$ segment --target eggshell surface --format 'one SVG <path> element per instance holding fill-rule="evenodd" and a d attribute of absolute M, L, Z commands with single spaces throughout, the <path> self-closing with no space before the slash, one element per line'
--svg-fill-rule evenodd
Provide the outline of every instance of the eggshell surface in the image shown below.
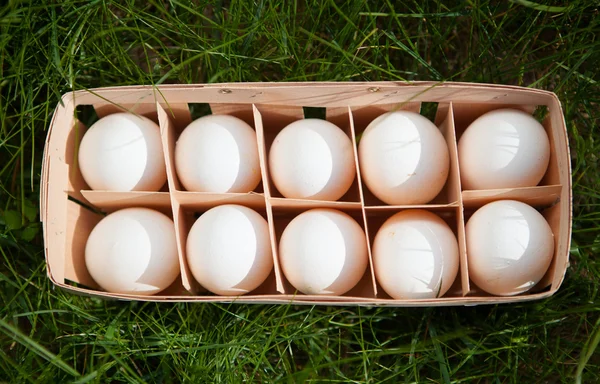
<path fill-rule="evenodd" d="M 459 266 L 459 255 L 457 240 L 452 230 L 444 220 L 432 212 L 416 209 L 412 209 L 399 212 L 387 219 L 378 231 L 373 242 L 373 263 L 377 280 L 387 294 L 396 299 L 426 299 L 440 297 L 444 295 L 452 285 L 456 278 Z"/>
<path fill-rule="evenodd" d="M 166 183 L 166 169 L 159 127 L 150 119 L 130 113 L 116 113 L 101 118 L 90 127 L 84 135 L 80 144 L 78 154 L 79 167 L 84 179 L 91 189 L 113 191 L 157 191 Z"/>
<path fill-rule="evenodd" d="M 324 295 L 342 295 L 351 289 L 360 281 L 366 270 L 368 262 L 367 244 L 365 234 L 360 225 L 351 217 L 345 213 L 331 209 L 312 209 L 297 216 L 289 223 L 282 234 L 279 244 L 279 257 L 284 275 L 294 287 L 305 294 Z"/>
<path fill-rule="evenodd" d="M 444 138 L 440 131 L 431 121 L 419 114 L 407 111 L 396 111 L 383 114 L 369 124 L 360 139 L 358 151 L 362 179 L 369 190 L 379 199 L 385 203 L 392 205 L 425 204 L 434 199 L 443 189 L 449 173 L 449 151 Z"/>
<path fill-rule="evenodd" d="M 177 175 L 183 186 L 187 191 L 222 193 L 245 193 L 254 190 L 260 182 L 261 178 L 257 141 L 255 132 L 252 127 L 242 120 L 236 117 L 228 115 L 207 115 L 194 121 L 184 129 L 177 141 L 175 151 L 175 164 Z"/>
<path fill-rule="evenodd" d="M 519 110 L 509 109 L 500 109 L 486 113 L 474 121 L 461 136 L 458 145 L 458 151 L 462 188 L 467 190 L 513 188 L 535 186 L 540 183 L 548 167 L 550 155 L 550 145 L 548 137 L 542 125 L 531 115 Z"/>
<path fill-rule="evenodd" d="M 150 295 L 160 292 L 172 284 L 180 273 L 174 225 L 173 220 L 161 213 L 147 208 L 127 208 L 113 213 L 102 219 L 93 229 L 87 241 L 85 251 L 85 260 L 88 271 L 94 280 L 106 291 L 116 293 L 143 295 Z"/>
<path fill-rule="evenodd" d="M 268 225 L 266 220 L 257 212 L 244 206 L 229 204 L 215 207 L 207 211 L 198 218 L 190 230 L 187 240 L 187 258 L 190 269 L 195 279 L 205 288 L 214 293 L 221 295 L 243 295 L 255 289 L 265 281 L 273 269 L 273 260 Z"/>
<path fill-rule="evenodd" d="M 272 180 L 276 188 L 284 197 L 291 198 L 334 201 L 340 199 L 349 189 L 355 177 L 356 171 L 352 143 L 349 137 L 337 126 L 327 121 L 319 119 L 302 119 L 294 122 L 285 127 L 276 137 L 269 151 L 269 169 Z"/>
<path fill-rule="evenodd" d="M 505 296 L 520 294 L 535 286 L 542 278 L 548 269 L 552 260 L 554 252 L 554 238 L 551 228 L 543 216 L 536 210 L 530 206 L 521 202 L 510 200 L 503 200 L 490 203 L 477 210 L 466 223 L 466 232 L 467 254 L 470 278 L 478 287 L 491 294 Z"/>

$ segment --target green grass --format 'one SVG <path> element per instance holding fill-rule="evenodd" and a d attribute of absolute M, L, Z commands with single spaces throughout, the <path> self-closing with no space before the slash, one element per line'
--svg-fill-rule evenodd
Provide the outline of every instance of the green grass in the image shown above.
<path fill-rule="evenodd" d="M 392 1 L 220 1 L 210 6 L 200 0 L 68 1 L 63 4 L 10 1 L 0 11 L 0 382 L 230 382 L 249 381 L 414 382 L 547 383 L 600 381 L 600 353 L 594 354 L 600 338 L 600 179 L 598 159 L 600 152 L 600 6 L 597 1 L 562 0 L 544 4 L 521 0 L 510 2 L 468 1 L 446 6 L 440 1 L 413 1 L 401 6 Z M 515 305 L 422 309 L 248 305 L 130 303 L 98 300 L 73 295 L 54 288 L 46 276 L 37 204 L 43 144 L 49 120 L 61 94 L 71 90 L 110 85 L 250 81 L 399 80 L 403 79 L 464 81 L 515 84 L 555 91 L 562 100 L 570 137 L 573 170 L 574 214 L 571 266 L 560 292 L 547 300 Z"/>

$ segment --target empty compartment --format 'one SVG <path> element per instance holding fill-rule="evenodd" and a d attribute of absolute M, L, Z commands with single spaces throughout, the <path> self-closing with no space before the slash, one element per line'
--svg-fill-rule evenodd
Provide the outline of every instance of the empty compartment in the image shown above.
<path fill-rule="evenodd" d="M 255 117 L 261 125 L 265 160 L 263 172 L 268 181 L 268 192 L 273 206 L 284 206 L 288 204 L 287 200 L 312 200 L 335 207 L 340 202 L 352 202 L 360 205 L 361 200 L 357 178 L 356 160 L 354 151 L 352 148 L 353 165 L 355 175 L 349 188 L 337 201 L 325 200 L 319 197 L 299 198 L 294 199 L 284 197 L 276 187 L 273 181 L 269 164 L 271 147 L 278 134 L 288 125 L 296 121 L 304 119 L 305 110 L 301 107 L 266 105 L 256 105 Z M 325 111 L 327 120 L 341 129 L 351 142 L 353 140 L 348 112 L 347 108 L 335 108 L 336 113 L 332 115 L 328 107 Z M 331 189 L 331 179 L 326 179 L 327 175 L 325 171 L 321 176 L 321 180 L 314 180 L 310 183 L 326 183 L 316 194 L 326 188 Z M 324 139 L 315 132 L 314 139 L 318 150 L 326 146 Z M 330 170 L 329 177 L 334 172 L 331 161 L 323 164 L 323 170 Z M 322 115 L 322 107 L 315 111 Z M 297 204 L 303 205 L 302 201 Z"/>
<path fill-rule="evenodd" d="M 186 290 L 184 289 L 180 274 L 171 285 L 162 291 L 150 296 L 145 296 L 133 294 L 113 293 L 106 292 L 94 281 L 87 268 L 85 260 L 85 250 L 88 239 L 95 226 L 106 216 L 99 212 L 95 212 L 88 208 L 74 201 L 67 200 L 67 208 L 66 247 L 64 251 L 64 281 L 58 281 L 59 284 L 62 283 L 67 285 L 69 289 L 75 288 L 79 291 L 100 296 L 110 295 L 128 299 L 135 299 L 137 300 L 146 298 L 157 299 L 164 299 L 172 296 L 181 295 L 185 295 Z M 155 209 L 166 215 L 172 219 L 170 206 Z M 151 208 L 155 208 L 151 206 L 138 205 L 138 207 Z"/>
<path fill-rule="evenodd" d="M 537 185 L 532 185 L 515 188 L 471 188 L 463 182 L 463 198 L 466 204 L 472 204 L 468 201 L 479 198 L 474 194 L 470 194 L 470 190 L 485 190 L 484 195 L 503 195 L 507 197 L 520 195 L 516 190 L 523 189 L 524 194 L 530 194 L 551 195 L 560 189 L 561 182 L 559 168 L 559 162 L 569 161 L 566 150 L 567 146 L 562 118 L 557 119 L 555 115 L 560 115 L 560 111 L 552 110 L 560 107 L 553 105 L 551 107 L 532 105 L 500 104 L 486 103 L 452 103 L 457 138 L 459 142 L 464 132 L 476 119 L 489 112 L 500 109 L 515 109 L 531 115 L 542 124 L 549 140 L 550 153 L 548 166 L 543 177 L 537 186 L 543 187 L 552 187 L 546 189 L 542 188 L 538 191 L 529 189 Z M 518 155 L 519 147 L 519 141 L 518 132 L 507 130 L 501 141 L 502 149 L 506 156 L 498 161 L 497 167 L 510 165 Z M 489 174 L 493 174 L 494 168 L 490 167 Z M 461 172 L 466 171 L 462 168 Z"/>
<path fill-rule="evenodd" d="M 449 155 L 449 169 L 448 176 L 441 191 L 429 202 L 421 204 L 388 204 L 382 201 L 371 192 L 365 183 L 365 175 L 368 171 L 364 169 L 359 165 L 362 191 L 364 198 L 364 205 L 370 207 L 380 207 L 383 209 L 390 207 L 398 208 L 420 206 L 424 208 L 432 207 L 453 206 L 458 206 L 460 188 L 458 178 L 458 164 L 456 154 L 456 139 L 454 135 L 454 128 L 452 116 L 452 111 L 449 103 L 445 103 L 437 106 L 437 110 L 435 124 L 440 130 L 445 139 Z M 390 104 L 362 107 L 352 107 L 353 124 L 356 137 L 356 145 L 360 147 L 360 141 L 365 130 L 371 122 L 381 115 L 390 111 L 405 110 L 419 114 L 421 103 L 410 102 L 401 104 Z M 428 103 L 428 108 L 422 112 L 430 114 L 437 103 Z M 408 175 L 412 177 L 415 173 Z"/>
<path fill-rule="evenodd" d="M 458 256 L 458 271 L 448 290 L 445 294 L 440 295 L 441 299 L 448 298 L 458 298 L 464 296 L 469 290 L 466 274 L 466 258 L 462 241 L 460 208 L 454 207 L 431 207 L 423 210 L 434 214 L 442 219 L 450 228 L 457 242 Z M 375 238 L 386 221 L 399 212 L 415 212 L 414 208 L 403 209 L 389 208 L 385 210 L 379 209 L 371 209 L 365 208 L 368 231 L 369 241 L 370 242 L 377 284 L 377 298 L 383 301 L 392 303 L 428 301 L 438 299 L 437 295 L 429 298 L 407 298 L 397 299 L 393 298 L 387 293 L 378 279 L 377 272 L 377 256 L 373 247 Z M 425 271 L 429 280 L 428 287 L 433 291 L 441 292 L 442 285 L 445 285 L 442 277 L 443 265 L 438 263 L 433 271 Z M 427 236 L 431 234 L 428 232 L 424 233 L 411 226 L 410 230 L 415 232 L 410 235 L 411 239 L 423 244 L 429 244 Z M 406 251 L 415 252 L 426 252 L 421 257 L 431 254 L 432 249 L 409 249 Z M 393 231 L 390 236 L 395 236 L 397 232 Z M 403 230 L 407 230 L 405 226 Z"/>
<path fill-rule="evenodd" d="M 480 287 L 469 277 L 470 290 L 467 297 L 503 297 L 526 296 L 549 291 L 551 288 L 556 290 L 561 282 L 564 274 L 555 272 L 558 270 L 564 271 L 568 258 L 568 239 L 566 238 L 565 229 L 561 227 L 560 218 L 560 212 L 563 207 L 561 203 L 550 205 L 544 202 L 538 200 L 528 201 L 521 199 L 521 201 L 531 206 L 542 214 L 552 231 L 553 236 L 554 248 L 552 259 L 549 267 L 542 278 L 533 286 L 526 291 L 518 294 L 502 295 L 496 295 L 486 291 Z M 471 218 L 476 211 L 491 202 L 501 200 L 495 200 L 487 202 L 481 202 L 468 207 L 466 205 L 464 210 L 465 228 Z M 523 233 L 522 238 L 529 242 L 531 232 Z M 509 263 L 512 255 L 506 255 L 507 259 L 503 261 L 498 259 L 497 263 L 504 262 Z M 515 221 L 515 223 L 510 225 L 514 228 L 520 226 L 519 221 Z M 465 232 L 465 241 L 468 245 L 469 232 Z M 525 251 L 529 243 L 520 245 Z M 469 252 L 466 248 L 467 262 L 468 263 Z M 488 244 L 489 248 L 494 245 Z"/>
<path fill-rule="evenodd" d="M 187 252 L 187 246 L 188 236 L 192 227 L 199 218 L 210 209 L 222 205 L 218 204 L 213 204 L 212 206 L 190 207 L 184 208 L 180 206 L 176 207 L 176 213 L 177 219 L 176 223 L 177 237 L 182 268 L 182 274 L 185 286 L 192 292 L 201 296 L 214 297 L 219 297 L 225 300 L 233 300 L 238 297 L 241 299 L 250 299 L 266 295 L 278 294 L 277 287 L 276 270 L 277 266 L 275 265 L 264 282 L 259 286 L 253 290 L 247 293 L 238 295 L 218 295 L 209 291 L 198 282 L 194 277 L 190 269 Z M 261 207 L 243 204 L 258 213 L 267 221 L 268 219 L 265 207 Z M 233 230 L 230 235 L 231 237 L 231 244 L 235 244 L 239 243 L 240 239 L 236 239 L 240 234 Z M 272 248 L 271 236 L 267 236 L 268 246 Z M 215 237 L 214 241 L 221 241 L 223 240 Z M 273 259 L 276 256 L 272 255 Z"/>
<path fill-rule="evenodd" d="M 297 300 L 327 300 L 344 301 L 354 299 L 375 299 L 375 289 L 372 272 L 370 264 L 370 260 L 367 260 L 367 266 L 364 273 L 356 285 L 346 292 L 341 295 L 329 294 L 306 294 L 301 292 L 294 287 L 282 271 L 283 294 L 291 299 L 297 298 Z M 273 207 L 273 224 L 276 240 L 275 251 L 281 266 L 282 260 L 280 245 L 281 236 L 292 220 L 301 214 L 311 210 L 309 209 L 300 209 L 296 207 Z M 365 231 L 363 215 L 361 208 L 355 209 L 341 209 L 337 210 L 350 216 L 359 225 L 363 232 Z M 326 218 L 324 222 L 331 225 L 326 228 L 339 229 L 338 225 L 330 218 Z M 340 274 L 334 279 L 332 284 L 339 284 L 344 277 Z M 327 244 L 323 244 L 323 247 L 333 246 L 334 237 Z M 335 231 L 335 236 L 343 236 L 339 231 Z M 331 209 L 328 207 L 315 207 L 312 209 L 323 208 Z M 349 239 L 341 240 L 347 242 Z"/>
<path fill-rule="evenodd" d="M 236 195 L 243 199 L 243 196 L 249 194 L 263 194 L 263 186 L 262 177 L 255 188 L 251 191 L 247 192 L 207 192 L 187 191 L 181 182 L 180 177 L 177 171 L 175 153 L 176 145 L 182 133 L 191 121 L 190 109 L 185 109 L 169 110 L 167 105 L 159 105 L 159 115 L 167 165 L 169 183 L 174 194 L 181 196 L 181 201 L 185 200 L 193 203 L 195 200 L 202 201 L 206 198 L 201 195 L 206 195 L 210 196 L 223 194 Z M 254 129 L 254 121 L 251 104 L 210 104 L 209 108 L 212 112 L 212 115 L 232 115 L 242 120 Z M 236 179 L 230 180 L 220 180 L 216 181 L 219 185 L 223 185 L 230 181 L 231 186 L 240 180 Z M 226 136 L 223 136 L 226 140 L 233 140 L 233 135 Z M 238 165 L 244 163 L 245 159 L 240 156 Z M 261 173 L 258 165 L 252 172 Z M 217 163 L 213 164 L 215 168 L 221 166 Z M 177 121 L 181 122 L 185 121 L 186 124 L 177 124 Z M 255 199 L 260 200 L 262 196 L 256 196 Z M 255 135 L 252 140 L 257 140 Z M 228 132 L 220 132 L 224 135 Z"/>

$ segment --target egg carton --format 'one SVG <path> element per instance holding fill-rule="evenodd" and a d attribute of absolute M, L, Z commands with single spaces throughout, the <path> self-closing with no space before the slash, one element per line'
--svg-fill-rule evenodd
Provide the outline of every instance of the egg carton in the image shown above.
<path fill-rule="evenodd" d="M 219 302 L 348 305 L 419 306 L 468 305 L 519 302 L 549 297 L 559 289 L 568 266 L 572 219 L 572 198 L 570 156 L 564 118 L 559 100 L 553 92 L 513 86 L 448 82 L 367 82 L 303 83 L 242 83 L 113 87 L 76 91 L 65 94 L 55 111 L 49 129 L 44 155 L 40 201 L 48 276 L 55 285 L 78 294 L 111 299 L 165 302 Z M 381 114 L 395 110 L 407 110 L 419 113 L 423 102 L 438 103 L 435 121 L 447 143 L 450 155 L 450 172 L 445 187 L 432 202 L 419 205 L 387 205 L 375 197 L 363 184 L 357 158 L 357 139 L 371 121 Z M 531 291 L 515 296 L 494 296 L 484 292 L 470 281 L 465 238 L 465 222 L 476 209 L 493 200 L 514 199 L 530 204 L 541 212 L 554 231 L 555 251 L 550 267 L 541 281 Z M 127 207 L 147 207 L 163 212 L 173 219 L 175 224 L 181 275 L 169 288 L 153 296 L 109 293 L 101 290 L 85 268 L 84 251 L 88 235 L 104 214 Z M 268 279 L 257 289 L 243 296 L 217 296 L 209 293 L 195 281 L 186 263 L 185 246 L 187 234 L 198 214 L 220 204 L 240 204 L 256 210 L 268 220 L 275 267 Z M 384 292 L 375 279 L 370 246 L 378 229 L 387 218 L 402 210 L 415 208 L 432 211 L 444 219 L 457 236 L 460 255 L 459 274 L 451 289 L 442 297 L 430 299 L 395 300 Z M 543 124 L 550 140 L 551 152 L 549 166 L 540 184 L 534 187 L 485 190 L 465 190 L 461 187 L 456 141 L 471 122 L 486 112 L 500 108 L 516 108 L 532 114 L 540 107 L 547 111 Z M 278 257 L 278 241 L 286 225 L 299 213 L 314 208 L 333 208 L 349 213 L 364 229 L 368 242 L 369 265 L 362 279 L 352 290 L 341 296 L 306 295 L 295 291 L 282 273 Z M 91 106 L 99 117 L 126 111 L 146 116 L 159 123 L 167 169 L 167 184 L 158 192 L 116 192 L 89 190 L 77 166 L 77 148 L 86 128 L 77 118 L 77 111 Z M 319 201 L 284 198 L 273 185 L 269 175 L 267 154 L 276 134 L 291 122 L 304 118 L 304 106 L 325 108 L 326 119 L 340 127 L 353 142 L 357 175 L 349 191 L 339 201 Z M 185 191 L 178 180 L 173 159 L 175 141 L 192 119 L 189 106 L 194 103 L 208 103 L 213 114 L 230 114 L 242 119 L 256 129 L 261 167 L 262 182 L 251 193 L 206 193 Z"/>

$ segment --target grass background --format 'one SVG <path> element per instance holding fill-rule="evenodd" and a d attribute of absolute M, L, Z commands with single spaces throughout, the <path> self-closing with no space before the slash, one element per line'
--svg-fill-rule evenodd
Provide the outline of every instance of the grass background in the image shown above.
<path fill-rule="evenodd" d="M 416 382 L 547 383 L 600 381 L 600 356 L 594 353 L 600 339 L 600 260 L 600 228 L 599 119 L 600 7 L 597 1 L 565 0 L 542 4 L 525 1 L 411 1 L 401 5 L 391 1 L 289 1 L 271 0 L 202 2 L 185 0 L 107 1 L 67 1 L 62 2 L 8 1 L 0 10 L 0 382 L 232 382 L 247 381 Z M 415 79 L 505 83 L 552 90 L 558 94 L 564 106 L 572 153 L 574 200 L 574 229 L 570 268 L 560 292 L 547 300 L 515 305 L 422 309 L 406 309 L 256 305 L 170 304 L 110 302 L 71 295 L 53 287 L 46 277 L 37 204 L 43 143 L 49 120 L 61 94 L 75 89 L 113 85 L 242 81 L 411 80 Z"/>

